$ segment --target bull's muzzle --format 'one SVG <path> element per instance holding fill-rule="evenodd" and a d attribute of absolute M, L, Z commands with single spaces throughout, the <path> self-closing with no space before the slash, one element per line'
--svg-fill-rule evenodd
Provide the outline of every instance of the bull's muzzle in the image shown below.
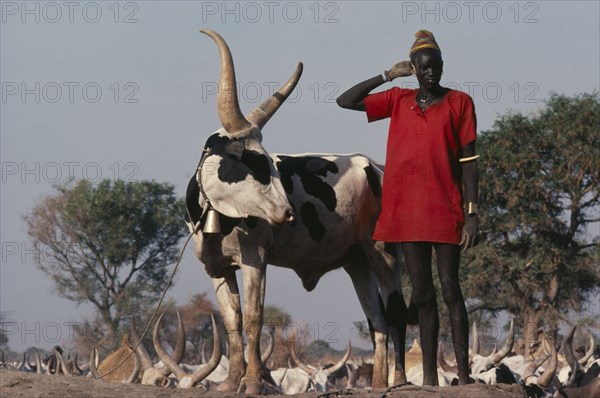
<path fill-rule="evenodd" d="M 284 218 L 286 223 L 292 223 L 295 219 L 295 214 L 294 210 L 290 208 L 285 211 Z"/>

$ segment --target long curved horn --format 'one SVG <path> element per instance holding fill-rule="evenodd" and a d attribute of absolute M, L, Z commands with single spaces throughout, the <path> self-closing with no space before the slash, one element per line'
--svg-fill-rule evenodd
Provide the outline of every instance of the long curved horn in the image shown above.
<path fill-rule="evenodd" d="M 261 357 L 261 361 L 264 365 L 269 360 L 274 350 L 274 345 L 275 341 L 274 334 L 274 328 L 271 328 L 269 332 L 269 343 L 265 351 L 262 355 Z"/>
<path fill-rule="evenodd" d="M 534 376 L 535 375 L 535 371 L 551 356 L 549 355 L 547 356 L 542 358 L 538 358 L 530 362 L 523 372 L 522 381 L 523 379 L 523 384 L 527 385 L 527 379 Z"/>
<path fill-rule="evenodd" d="M 569 386 L 574 382 L 578 372 L 580 369 L 580 365 L 575 356 L 573 352 L 572 346 L 572 342 L 573 338 L 577 325 L 574 325 L 569 332 L 562 341 L 561 348 L 569 367 L 571 368 L 571 374 L 566 385 Z"/>
<path fill-rule="evenodd" d="M 168 356 L 170 357 L 174 363 L 179 364 L 181 361 L 185 353 L 186 336 L 184 326 L 179 312 L 177 310 L 178 324 L 178 329 L 176 345 L 172 356 Z M 159 373 L 166 377 L 172 372 L 174 373 L 166 364 L 163 360 L 163 362 L 166 365 L 158 369 Z M 156 328 L 162 318 L 164 312 L 157 321 L 154 328 Z M 155 347 L 157 345 L 154 343 Z"/>
<path fill-rule="evenodd" d="M 122 383 L 127 384 L 131 384 L 137 381 L 141 368 L 140 360 L 138 359 L 138 355 L 136 351 L 133 351 L 134 364 L 134 368 L 131 374 L 128 378 L 123 380 Z"/>
<path fill-rule="evenodd" d="M 140 341 L 136 325 L 135 316 L 132 321 L 130 336 L 131 343 L 133 347 L 137 346 L 136 351 L 139 357 L 141 369 L 141 371 L 145 371 L 149 369 L 154 367 L 152 360 L 149 354 L 144 346 Z"/>
<path fill-rule="evenodd" d="M 180 363 L 185 353 L 186 345 L 186 337 L 184 325 L 181 317 L 179 311 L 177 311 L 178 325 L 178 331 L 176 345 L 173 354 L 173 359 L 178 363 Z"/>
<path fill-rule="evenodd" d="M 296 352 L 295 351 L 295 344 L 291 343 L 290 347 L 290 351 L 291 355 L 293 361 L 296 365 L 298 367 L 310 375 L 314 375 L 315 369 L 312 369 L 302 362 L 298 357 Z"/>
<path fill-rule="evenodd" d="M 84 374 L 83 373 L 83 371 L 80 367 L 78 361 L 78 352 L 76 352 L 73 361 L 73 372 L 76 371 L 80 375 Z"/>
<path fill-rule="evenodd" d="M 163 312 L 158 319 L 155 325 L 153 332 L 153 343 L 157 354 L 160 359 L 165 365 L 165 367 L 158 371 L 166 377 L 171 372 L 175 375 L 178 380 L 186 376 L 186 372 L 179 366 L 178 362 L 168 355 L 162 346 L 160 341 L 159 334 L 159 326 L 164 314 Z M 166 368 L 168 372 L 163 370 L 161 370 Z"/>
<path fill-rule="evenodd" d="M 509 331 L 508 335 L 506 339 L 505 344 L 501 350 L 496 353 L 492 356 L 492 361 L 496 364 L 500 362 L 504 358 L 511 352 L 514 342 L 514 320 L 511 320 Z"/>
<path fill-rule="evenodd" d="M 206 364 L 208 361 L 205 350 L 205 345 L 206 347 L 207 340 L 205 339 L 202 344 L 201 349 L 201 362 L 202 364 Z"/>
<path fill-rule="evenodd" d="M 544 371 L 542 375 L 538 379 L 538 383 L 537 381 L 538 386 L 544 389 L 547 388 L 554 377 L 557 369 L 558 363 L 557 356 L 557 352 L 554 346 L 554 344 L 550 343 L 551 352 L 550 353 L 550 362 L 548 366 Z M 543 341 L 545 341 L 545 337 Z"/>
<path fill-rule="evenodd" d="M 330 375 L 342 368 L 350 357 L 352 351 L 351 342 L 349 341 L 347 350 L 343 358 L 338 361 L 335 365 L 324 370 L 326 374 Z"/>
<path fill-rule="evenodd" d="M 36 369 L 36 373 L 41 374 L 43 373 L 42 366 L 42 362 L 40 357 L 39 352 L 36 348 L 34 348 L 35 362 Z"/>
<path fill-rule="evenodd" d="M 192 386 L 203 380 L 215 370 L 219 364 L 221 359 L 221 348 L 220 337 L 214 316 L 211 314 L 213 330 L 213 352 L 207 364 L 203 367 L 197 370 L 190 376 L 191 380 Z"/>
<path fill-rule="evenodd" d="M 90 354 L 89 364 L 90 370 L 90 375 L 91 373 L 93 379 L 98 379 L 99 377 L 97 370 L 97 360 L 98 352 L 96 346 L 93 346 L 92 350 Z"/>
<path fill-rule="evenodd" d="M 247 115 L 246 119 L 255 126 L 261 129 L 270 119 L 273 115 L 285 101 L 289 96 L 296 86 L 303 72 L 303 66 L 302 62 L 299 62 L 293 74 L 281 88 L 269 98 Z"/>
<path fill-rule="evenodd" d="M 443 371 L 448 372 L 458 373 L 458 371 L 457 366 L 452 366 L 447 363 L 444 357 L 444 348 L 443 344 L 439 344 L 438 349 L 438 364 L 442 369 Z"/>
<path fill-rule="evenodd" d="M 595 350 L 595 343 L 594 339 L 592 335 L 588 329 L 588 334 L 590 343 L 589 348 L 586 352 L 586 354 L 580 359 L 578 361 L 583 367 L 591 357 L 593 354 Z"/>
<path fill-rule="evenodd" d="M 479 354 L 480 350 L 480 346 L 478 334 L 477 323 L 478 322 L 474 321 L 472 327 L 472 349 L 474 354 Z"/>
<path fill-rule="evenodd" d="M 224 39 L 217 33 L 211 30 L 203 29 L 200 32 L 210 36 L 216 44 L 219 50 L 221 63 L 221 71 L 219 83 L 217 104 L 220 121 L 224 129 L 231 135 L 244 135 L 253 126 L 246 119 L 241 112 L 238 99 L 234 66 L 230 50 Z"/>
<path fill-rule="evenodd" d="M 69 371 L 67 366 L 60 352 L 54 348 L 51 349 L 54 353 L 54 354 L 57 359 L 57 372 L 56 372 L 58 375 L 58 368 L 60 365 L 60 368 L 64 375 L 67 375 L 72 376 L 72 375 Z"/>

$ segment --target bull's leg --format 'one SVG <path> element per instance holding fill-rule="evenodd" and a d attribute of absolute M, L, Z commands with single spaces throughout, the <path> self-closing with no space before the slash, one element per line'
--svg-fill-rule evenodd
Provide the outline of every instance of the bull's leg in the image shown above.
<path fill-rule="evenodd" d="M 402 291 L 402 273 L 401 254 L 399 245 L 394 243 L 375 242 L 374 248 L 377 252 L 373 254 L 371 265 L 377 278 L 385 308 L 386 321 L 388 325 L 390 336 L 394 345 L 395 371 L 393 385 L 407 384 L 405 369 L 405 343 L 407 319 L 407 312 L 408 312 Z"/>
<path fill-rule="evenodd" d="M 222 278 L 215 278 L 212 280 L 227 333 L 227 339 L 229 346 L 229 373 L 227 379 L 217 388 L 222 391 L 236 391 L 245 372 L 245 363 L 243 353 L 242 326 L 242 318 L 240 302 L 240 296 L 235 273 L 233 271 L 228 273 Z"/>
<path fill-rule="evenodd" d="M 350 276 L 363 310 L 367 318 L 372 333 L 374 348 L 374 359 L 372 388 L 382 388 L 387 386 L 388 372 L 387 354 L 388 334 L 388 330 L 380 300 L 381 300 L 378 290 L 377 282 L 373 273 L 369 267 L 363 262 L 354 262 L 344 267 Z"/>
<path fill-rule="evenodd" d="M 261 366 L 260 343 L 260 336 L 263 320 L 263 315 L 265 288 L 265 265 L 259 265 L 257 266 L 243 266 L 244 300 L 243 319 L 247 340 L 247 367 L 246 374 L 243 380 L 246 395 L 255 395 L 261 393 Z"/>

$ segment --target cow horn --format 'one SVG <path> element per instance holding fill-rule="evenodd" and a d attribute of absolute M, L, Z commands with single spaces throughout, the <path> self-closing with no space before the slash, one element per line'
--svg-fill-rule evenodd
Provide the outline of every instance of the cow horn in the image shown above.
<path fill-rule="evenodd" d="M 268 122 L 273 115 L 289 96 L 296 86 L 303 72 L 303 65 L 300 61 L 297 66 L 295 71 L 285 84 L 274 94 L 251 112 L 246 118 L 252 124 L 260 129 Z"/>
<path fill-rule="evenodd" d="M 144 346 L 140 341 L 136 325 L 135 316 L 132 321 L 130 336 L 132 346 L 136 348 L 136 352 L 139 356 L 141 371 L 145 371 L 149 369 L 154 367 L 152 360 L 149 354 Z"/>
<path fill-rule="evenodd" d="M 514 320 L 511 320 L 509 331 L 503 348 L 492 356 L 492 360 L 496 365 L 511 352 L 514 342 Z"/>
<path fill-rule="evenodd" d="M 159 335 L 159 326 L 164 314 L 163 312 L 159 317 L 155 325 L 153 332 L 153 343 L 156 352 L 159 358 L 163 362 L 165 366 L 158 371 L 165 376 L 172 372 L 178 380 L 186 376 L 185 372 L 179 365 L 179 361 L 175 361 L 175 358 L 168 355 L 162 346 Z M 185 339 L 184 342 L 185 345 Z"/>
<path fill-rule="evenodd" d="M 75 352 L 74 358 L 72 362 L 72 373 L 78 372 L 76 373 L 79 375 L 80 375 L 84 372 L 80 369 L 78 362 L 78 352 Z"/>
<path fill-rule="evenodd" d="M 182 359 L 185 353 L 186 345 L 186 337 L 184 325 L 181 317 L 179 311 L 176 311 L 178 320 L 178 331 L 176 345 L 173 354 L 173 358 L 178 364 Z"/>
<path fill-rule="evenodd" d="M 97 370 L 97 360 L 98 352 L 96 346 L 93 346 L 92 350 L 90 354 L 89 364 L 90 370 L 90 375 L 91 373 L 93 379 L 99 379 L 99 376 Z"/>
<path fill-rule="evenodd" d="M 69 372 L 68 368 L 60 352 L 54 348 L 52 348 L 52 350 L 58 362 L 57 365 L 57 372 L 56 372 L 58 375 L 58 368 L 60 365 L 60 368 L 64 375 L 68 375 L 72 376 L 71 372 Z"/>
<path fill-rule="evenodd" d="M 290 346 L 290 350 L 292 359 L 293 361 L 296 365 L 298 367 L 310 375 L 314 375 L 315 369 L 310 368 L 299 359 L 295 351 L 295 345 L 293 341 Z"/>
<path fill-rule="evenodd" d="M 178 324 L 178 329 L 177 340 L 175 348 L 172 356 L 167 357 L 176 364 L 179 364 L 184 356 L 186 339 L 184 327 L 183 323 L 180 316 L 179 312 L 177 310 Z M 167 377 L 171 372 L 175 373 L 163 360 L 164 366 L 158 369 L 158 370 L 163 376 Z M 156 322 L 155 327 L 155 332 L 159 333 L 156 331 L 164 313 L 163 313 Z M 156 350 L 156 344 L 157 343 L 153 342 L 155 346 Z"/>
<path fill-rule="evenodd" d="M 588 333 L 590 344 L 589 349 L 587 350 L 585 356 L 578 360 L 578 361 L 583 367 L 591 357 L 593 354 L 595 350 L 595 343 L 594 339 L 592 335 L 588 329 Z"/>
<path fill-rule="evenodd" d="M 211 30 L 203 29 L 200 32 L 210 36 L 216 44 L 219 50 L 221 63 L 221 72 L 220 76 L 217 101 L 219 117 L 223 127 L 230 135 L 244 135 L 253 126 L 246 119 L 241 112 L 238 99 L 234 66 L 230 50 L 224 39 L 217 33 Z"/>
<path fill-rule="evenodd" d="M 475 355 L 479 354 L 480 349 L 480 345 L 478 335 L 477 323 L 478 322 L 474 321 L 472 327 L 472 348 L 473 352 Z"/>
<path fill-rule="evenodd" d="M 343 358 L 338 361 L 335 365 L 326 369 L 325 368 L 325 373 L 329 375 L 334 373 L 343 367 L 350 357 L 352 352 L 351 342 L 349 341 L 347 350 Z"/>
<path fill-rule="evenodd" d="M 274 334 L 274 329 L 272 326 L 269 331 L 269 343 L 265 351 L 262 355 L 261 357 L 261 361 L 264 365 L 268 361 L 272 354 L 274 350 L 274 345 L 275 341 Z"/>
<path fill-rule="evenodd" d="M 42 366 L 42 362 L 38 351 L 35 347 L 34 349 L 35 360 L 36 372 L 36 373 L 41 374 L 43 373 Z"/>
<path fill-rule="evenodd" d="M 132 355 L 134 359 L 134 368 L 131 374 L 128 378 L 123 380 L 122 383 L 127 384 L 131 384 L 137 381 L 141 368 L 140 360 L 138 359 L 138 355 L 136 351 L 132 350 L 133 354 Z"/>
<path fill-rule="evenodd" d="M 543 373 L 538 379 L 537 385 L 543 389 L 547 388 L 554 377 L 557 369 L 558 363 L 557 356 L 557 352 L 553 344 L 549 343 L 551 349 L 550 356 L 550 362 L 548 366 Z M 546 341 L 544 337 L 543 342 Z"/>
<path fill-rule="evenodd" d="M 568 364 L 571 369 L 571 375 L 567 383 L 567 386 L 570 386 L 574 381 L 576 377 L 577 373 L 580 368 L 580 365 L 575 356 L 573 352 L 572 346 L 572 342 L 573 338 L 577 325 L 574 325 L 569 332 L 565 337 L 562 342 L 561 346 L 561 350 Z"/>
<path fill-rule="evenodd" d="M 539 358 L 532 360 L 523 372 L 522 381 L 523 379 L 523 384 L 527 385 L 527 379 L 534 376 L 536 370 L 549 358 L 550 358 L 550 354 L 545 357 Z"/>
<path fill-rule="evenodd" d="M 208 362 L 207 356 L 206 355 L 205 348 L 207 341 L 208 340 L 204 340 L 202 345 L 201 348 L 201 363 L 204 364 Z"/>
<path fill-rule="evenodd" d="M 442 369 L 443 371 L 448 372 L 458 373 L 458 370 L 456 366 L 450 366 L 446 361 L 444 357 L 444 346 L 445 345 L 441 344 L 438 347 L 438 364 Z"/>
<path fill-rule="evenodd" d="M 213 352 L 210 359 L 205 366 L 197 370 L 191 376 L 191 385 L 193 386 L 204 379 L 216 369 L 220 362 L 221 358 L 221 348 L 220 337 L 214 316 L 211 314 L 212 323 L 213 331 Z"/>

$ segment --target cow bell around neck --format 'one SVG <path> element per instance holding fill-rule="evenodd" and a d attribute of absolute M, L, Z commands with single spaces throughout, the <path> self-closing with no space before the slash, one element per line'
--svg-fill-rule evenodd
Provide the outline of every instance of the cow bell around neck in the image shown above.
<path fill-rule="evenodd" d="M 218 213 L 209 202 L 208 206 L 206 219 L 202 231 L 204 233 L 221 233 L 221 229 L 219 219 L 219 215 Z"/>
<path fill-rule="evenodd" d="M 205 193 L 202 185 L 200 182 L 198 186 L 200 192 L 202 201 L 201 205 L 203 209 L 201 218 L 204 218 L 204 222 L 200 224 L 202 233 L 215 234 L 221 233 L 221 229 L 219 219 L 219 214 L 213 207 Z M 202 155 L 197 168 L 197 173 L 200 173 L 206 159 L 211 153 L 210 148 L 204 147 L 202 151 Z"/>

